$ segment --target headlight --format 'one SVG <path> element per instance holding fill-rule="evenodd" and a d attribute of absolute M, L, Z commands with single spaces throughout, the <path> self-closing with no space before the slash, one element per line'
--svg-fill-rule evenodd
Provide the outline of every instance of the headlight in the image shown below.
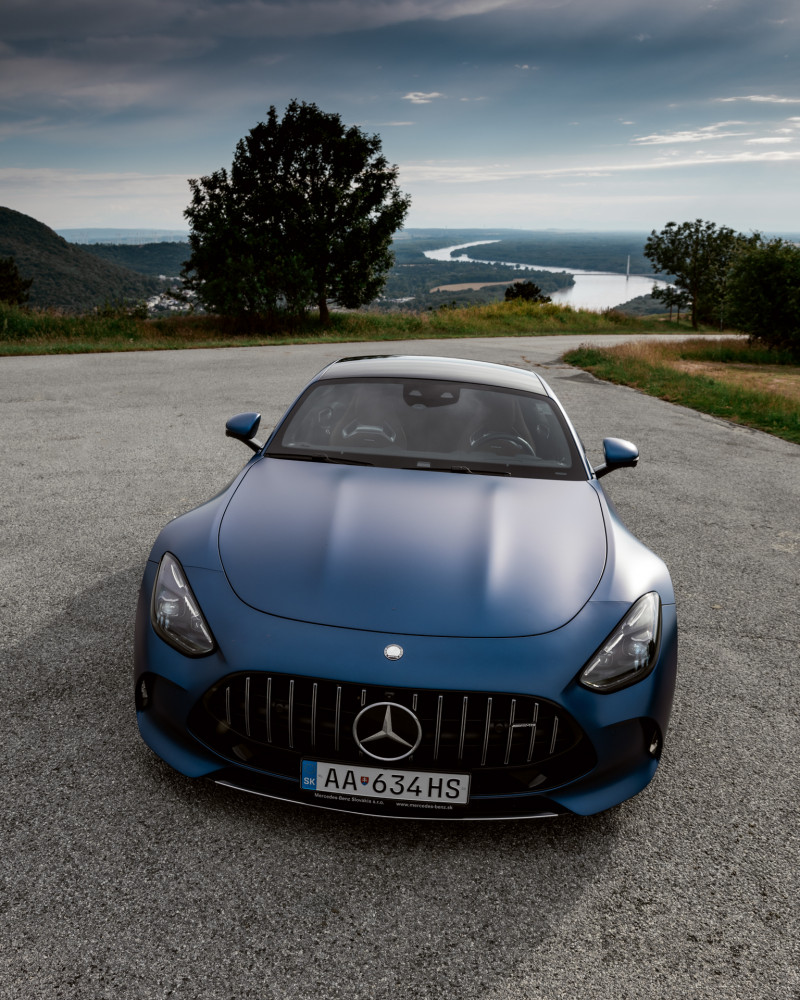
<path fill-rule="evenodd" d="M 650 592 L 639 599 L 590 660 L 579 675 L 579 682 L 586 687 L 599 692 L 610 692 L 632 684 L 642 679 L 652 670 L 658 655 L 661 626 L 661 603 L 658 594 Z"/>
<path fill-rule="evenodd" d="M 211 652 L 216 644 L 177 558 L 168 552 L 163 555 L 160 563 L 153 592 L 151 606 L 151 621 L 157 634 L 175 648 L 191 656 L 200 656 Z"/>

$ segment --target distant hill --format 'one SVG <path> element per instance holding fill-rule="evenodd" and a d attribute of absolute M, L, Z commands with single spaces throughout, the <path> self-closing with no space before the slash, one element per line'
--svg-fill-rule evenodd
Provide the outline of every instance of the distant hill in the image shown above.
<path fill-rule="evenodd" d="M 57 230 L 58 235 L 62 236 L 71 243 L 88 244 L 142 244 L 164 242 L 185 242 L 188 238 L 188 230 L 176 230 L 113 228 L 72 228 Z"/>
<path fill-rule="evenodd" d="M 101 259 L 82 248 L 68 242 L 44 224 L 29 216 L 0 206 L 0 257 L 14 257 L 21 277 L 34 279 L 30 291 L 30 306 L 58 308 L 73 312 L 85 311 L 108 302 L 139 300 L 149 297 L 161 288 L 159 281 Z"/>
<path fill-rule="evenodd" d="M 118 266 L 127 268 L 142 274 L 175 278 L 179 276 L 184 263 L 190 255 L 190 247 L 187 241 L 181 242 L 151 242 L 140 245 L 96 243 L 80 247 L 85 251 Z"/>

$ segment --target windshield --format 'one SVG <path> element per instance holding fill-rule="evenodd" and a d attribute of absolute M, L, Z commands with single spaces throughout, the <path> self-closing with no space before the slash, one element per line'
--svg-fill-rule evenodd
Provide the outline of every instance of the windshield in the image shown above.
<path fill-rule="evenodd" d="M 265 452 L 275 457 L 442 471 L 548 478 L 585 479 L 586 475 L 570 434 L 558 409 L 547 396 L 479 384 L 421 379 L 367 379 L 325 380 L 312 384 L 294 406 Z"/>

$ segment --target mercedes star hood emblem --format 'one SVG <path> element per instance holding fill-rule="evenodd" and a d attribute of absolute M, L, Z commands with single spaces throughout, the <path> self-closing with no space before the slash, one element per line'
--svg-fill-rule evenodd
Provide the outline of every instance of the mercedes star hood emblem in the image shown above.
<path fill-rule="evenodd" d="M 399 760 L 412 754 L 420 744 L 422 737 L 422 729 L 419 721 L 412 711 L 404 706 L 391 702 L 381 702 L 365 707 L 356 717 L 353 724 L 353 736 L 358 747 L 366 754 L 374 759 L 389 762 Z"/>

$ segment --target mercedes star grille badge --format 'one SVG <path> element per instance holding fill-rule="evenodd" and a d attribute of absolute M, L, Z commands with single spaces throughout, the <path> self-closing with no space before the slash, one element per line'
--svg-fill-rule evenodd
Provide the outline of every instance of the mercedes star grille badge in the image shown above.
<path fill-rule="evenodd" d="M 380 702 L 365 707 L 356 717 L 353 724 L 353 734 L 356 744 L 365 754 L 379 761 L 392 762 L 410 756 L 418 747 L 422 739 L 422 727 L 416 716 L 410 709 L 393 702 Z"/>

